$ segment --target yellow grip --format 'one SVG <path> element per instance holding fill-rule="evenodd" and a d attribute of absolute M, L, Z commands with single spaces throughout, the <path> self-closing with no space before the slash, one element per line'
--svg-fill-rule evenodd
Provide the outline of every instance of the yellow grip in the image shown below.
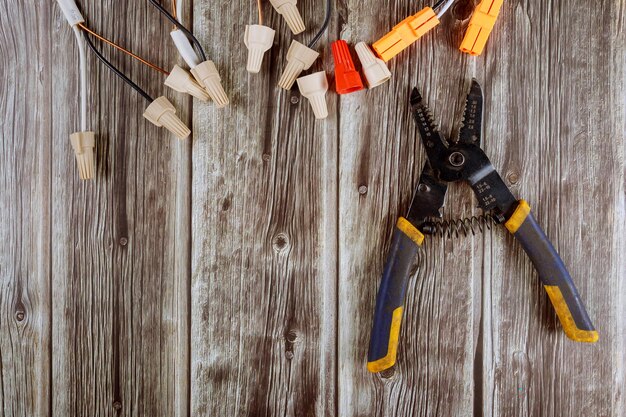
<path fill-rule="evenodd" d="M 368 362 L 367 367 L 370 372 L 377 373 L 389 368 L 395 364 L 397 355 L 397 350 L 402 317 L 403 309 L 402 305 L 393 311 L 392 320 L 390 330 L 388 348 L 386 356 L 373 362 Z"/>
<path fill-rule="evenodd" d="M 574 341 L 581 342 L 594 343 L 598 341 L 599 337 L 597 330 L 585 330 L 579 329 L 575 322 L 568 305 L 559 287 L 555 285 L 545 285 L 544 287 L 551 301 L 559 319 L 567 336 Z"/>

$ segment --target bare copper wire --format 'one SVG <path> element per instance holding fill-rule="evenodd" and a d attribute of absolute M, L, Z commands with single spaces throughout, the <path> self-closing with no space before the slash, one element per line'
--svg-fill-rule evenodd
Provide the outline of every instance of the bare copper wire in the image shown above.
<path fill-rule="evenodd" d="M 263 23 L 262 9 L 261 0 L 257 0 L 257 7 L 258 11 L 259 25 L 262 25 Z"/>
<path fill-rule="evenodd" d="M 176 10 L 177 9 L 176 4 L 176 0 L 171 0 L 172 12 L 172 16 L 176 19 L 178 20 L 178 18 Z M 174 24 L 172 30 L 172 31 L 176 31 L 178 29 Z"/>
<path fill-rule="evenodd" d="M 128 50 L 105 38 L 88 28 L 82 23 L 78 23 L 79 27 L 97 38 L 102 41 L 119 50 L 144 64 L 145 65 L 166 75 L 169 75 L 169 72 L 158 66 L 144 59 Z"/>

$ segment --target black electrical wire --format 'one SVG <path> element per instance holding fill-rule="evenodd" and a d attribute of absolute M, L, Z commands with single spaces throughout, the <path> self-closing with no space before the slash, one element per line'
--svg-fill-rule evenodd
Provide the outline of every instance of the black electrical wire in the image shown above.
<path fill-rule="evenodd" d="M 320 29 L 314 37 L 309 43 L 308 46 L 309 48 L 313 48 L 315 45 L 320 39 L 324 33 L 326 31 L 330 21 L 331 13 L 331 0 L 327 0 L 326 5 L 326 13 L 324 21 Z"/>
<path fill-rule="evenodd" d="M 186 35 L 189 40 L 193 43 L 197 51 L 200 55 L 203 61 L 207 60 L 204 50 L 196 37 L 171 14 L 156 0 L 149 0 L 150 3 L 155 7 L 173 24 Z"/>
<path fill-rule="evenodd" d="M 86 42 L 88 46 L 91 50 L 97 57 L 100 61 L 131 87 L 144 98 L 151 103 L 153 100 L 147 93 L 131 80 L 117 68 L 109 61 L 98 51 L 94 45 L 86 32 L 83 32 L 84 37 Z"/>
<path fill-rule="evenodd" d="M 438 0 L 432 7 L 432 9 L 436 9 L 442 5 L 446 0 Z"/>

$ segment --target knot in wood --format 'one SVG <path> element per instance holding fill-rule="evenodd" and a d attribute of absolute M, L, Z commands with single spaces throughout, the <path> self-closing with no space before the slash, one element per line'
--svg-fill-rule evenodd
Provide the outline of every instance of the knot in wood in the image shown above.
<path fill-rule="evenodd" d="M 368 189 L 366 185 L 360 185 L 358 189 L 359 194 L 364 195 L 367 193 Z"/>
<path fill-rule="evenodd" d="M 25 318 L 26 316 L 25 311 L 21 310 L 17 310 L 15 314 L 15 318 L 18 322 L 22 322 Z"/>
<path fill-rule="evenodd" d="M 515 172 L 511 172 L 506 175 L 507 182 L 511 185 L 516 185 L 519 181 L 519 174 L 518 174 Z"/>
<path fill-rule="evenodd" d="M 468 19 L 471 15 L 474 9 L 474 2 L 471 0 L 464 0 L 456 2 L 452 9 L 452 14 L 455 19 L 461 21 Z"/>
<path fill-rule="evenodd" d="M 123 237 L 119 239 L 119 244 L 122 246 L 126 246 L 128 243 L 128 238 L 124 237 Z"/>
<path fill-rule="evenodd" d="M 286 251 L 289 247 L 289 240 L 288 236 L 284 233 L 278 233 L 274 238 L 272 242 L 272 244 L 273 248 L 276 253 L 280 253 Z"/>

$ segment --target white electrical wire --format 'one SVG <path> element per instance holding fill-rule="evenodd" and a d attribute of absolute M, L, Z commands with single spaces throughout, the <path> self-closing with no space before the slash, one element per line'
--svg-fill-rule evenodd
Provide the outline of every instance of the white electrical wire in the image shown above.
<path fill-rule="evenodd" d="M 81 32 L 77 25 L 72 26 L 78 44 L 79 54 L 80 78 L 80 125 L 83 132 L 87 131 L 87 71 L 86 54 L 84 42 Z"/>
<path fill-rule="evenodd" d="M 447 0 L 447 1 L 441 8 L 437 14 L 437 18 L 441 18 L 453 4 L 455 0 Z"/>
<path fill-rule="evenodd" d="M 177 0 L 176 3 L 176 17 L 180 24 L 184 23 L 182 21 L 183 8 L 182 5 L 183 4 L 183 0 Z"/>

